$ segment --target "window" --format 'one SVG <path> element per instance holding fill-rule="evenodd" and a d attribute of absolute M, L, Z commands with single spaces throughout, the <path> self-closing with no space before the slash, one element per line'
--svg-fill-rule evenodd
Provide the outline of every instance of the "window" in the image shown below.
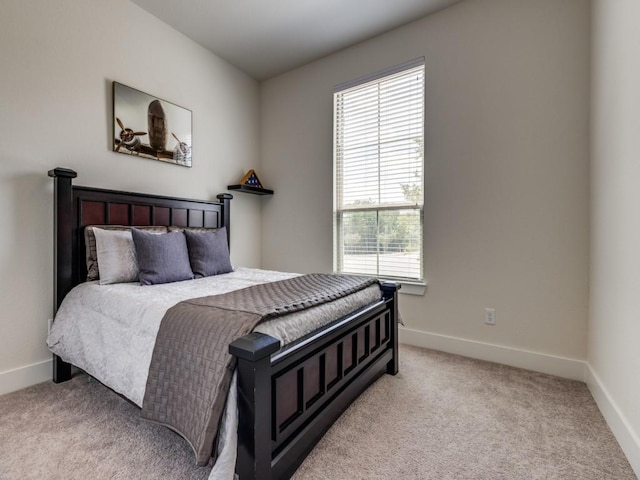
<path fill-rule="evenodd" d="M 337 87 L 334 96 L 334 267 L 336 272 L 365 274 L 387 279 L 414 282 L 423 282 L 423 182 L 424 94 L 424 63 L 422 59 L 368 78 Z"/>

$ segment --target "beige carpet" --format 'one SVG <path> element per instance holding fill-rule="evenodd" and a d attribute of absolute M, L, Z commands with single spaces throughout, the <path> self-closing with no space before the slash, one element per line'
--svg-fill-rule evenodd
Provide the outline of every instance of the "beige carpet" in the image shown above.
<path fill-rule="evenodd" d="M 447 354 L 401 346 L 401 373 L 394 377 L 384 376 L 343 415 L 298 470 L 295 480 L 331 479 L 636 479 L 584 384 Z M 77 376 L 70 382 L 58 385 L 46 383 L 0 397 L 0 480 L 57 479 L 205 479 L 209 469 L 195 466 L 190 448 L 179 437 L 168 430 L 141 421 L 135 407 L 86 376 Z"/>

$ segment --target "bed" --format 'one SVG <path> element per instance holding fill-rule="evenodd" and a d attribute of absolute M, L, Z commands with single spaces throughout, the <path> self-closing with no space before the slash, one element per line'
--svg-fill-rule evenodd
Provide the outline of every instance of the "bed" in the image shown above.
<path fill-rule="evenodd" d="M 376 299 L 286 344 L 269 334 L 255 331 L 236 339 L 229 344 L 229 352 L 237 359 L 233 392 L 237 402 L 237 455 L 234 469 L 240 479 L 277 479 L 290 477 L 321 437 L 341 414 L 368 386 L 385 373 L 395 375 L 398 371 L 398 345 L 397 322 L 398 317 L 397 284 L 381 282 Z M 87 274 L 86 260 L 85 227 L 94 225 L 167 226 L 215 228 L 226 228 L 228 242 L 230 234 L 230 194 L 219 194 L 217 202 L 186 199 L 77 186 L 72 183 L 78 174 L 71 169 L 57 168 L 48 172 L 54 180 L 54 310 L 59 310 L 63 300 L 73 288 L 85 282 Z M 83 369 L 83 365 L 73 365 L 54 355 L 53 379 L 56 383 L 70 380 L 73 366 Z"/>

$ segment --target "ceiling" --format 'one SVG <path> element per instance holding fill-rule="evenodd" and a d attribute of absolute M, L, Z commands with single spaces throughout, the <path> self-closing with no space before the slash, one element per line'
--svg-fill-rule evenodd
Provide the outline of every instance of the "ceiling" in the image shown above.
<path fill-rule="evenodd" d="M 208 0 L 132 0 L 134 3 L 258 80 L 267 79 L 427 15 L 461 0 Z"/>

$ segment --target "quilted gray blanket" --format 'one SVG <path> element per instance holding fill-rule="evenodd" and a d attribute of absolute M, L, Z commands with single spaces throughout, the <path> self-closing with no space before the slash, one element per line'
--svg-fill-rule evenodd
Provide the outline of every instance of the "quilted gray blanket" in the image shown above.
<path fill-rule="evenodd" d="M 194 450 L 198 464 L 206 465 L 213 453 L 213 446 L 236 360 L 228 352 L 228 345 L 234 340 L 251 332 L 261 321 L 325 303 L 361 290 L 377 281 L 368 277 L 345 275 L 309 274 L 281 281 L 258 285 L 224 294 L 187 300 L 179 303 L 167 311 L 160 326 L 149 370 L 142 410 L 143 418 L 167 426 L 185 438 Z"/>

